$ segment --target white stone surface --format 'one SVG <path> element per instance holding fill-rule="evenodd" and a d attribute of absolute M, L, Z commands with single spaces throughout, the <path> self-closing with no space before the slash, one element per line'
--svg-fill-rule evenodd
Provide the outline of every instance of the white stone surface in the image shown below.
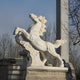
<path fill-rule="evenodd" d="M 26 69 L 31 70 L 39 70 L 52 71 L 58 71 L 67 72 L 68 70 L 68 68 L 56 67 L 29 67 Z"/>
<path fill-rule="evenodd" d="M 61 0 L 61 39 L 65 39 L 66 41 L 66 43 L 62 45 L 61 50 L 61 55 L 62 59 L 63 59 L 67 62 L 69 62 L 69 17 L 68 19 L 69 15 L 69 11 L 68 7 L 69 9 L 68 4 L 69 6 L 68 2 L 69 4 L 68 0 Z"/>
<path fill-rule="evenodd" d="M 16 38 L 16 42 L 22 46 L 31 53 L 30 54 L 30 55 L 34 55 L 30 57 L 34 57 L 32 58 L 32 62 L 35 62 L 32 64 L 35 64 L 36 60 L 33 58 L 37 58 L 35 56 L 37 56 L 33 53 L 35 53 L 39 55 L 39 52 L 43 54 L 43 59 L 44 57 L 43 63 L 45 63 L 46 59 L 43 53 L 46 53 L 51 54 L 51 55 L 59 60 L 59 63 L 56 65 L 60 67 L 64 67 L 64 66 L 63 62 L 59 54 L 57 54 L 55 49 L 59 47 L 60 46 L 62 46 L 65 42 L 64 38 L 62 41 L 62 39 L 60 40 L 55 40 L 57 41 L 53 44 L 49 42 L 45 41 L 40 38 L 40 36 L 43 36 L 43 32 L 47 31 L 45 29 L 46 25 L 44 24 L 48 21 L 44 18 L 46 17 L 40 16 L 39 17 L 33 14 L 30 14 L 30 18 L 35 22 L 32 26 L 31 24 L 31 28 L 29 33 L 25 30 L 21 28 L 17 27 L 14 32 L 15 32 L 16 37 L 14 38 Z M 23 39 L 24 40 L 20 40 L 19 37 L 20 35 Z M 39 63 L 37 64 L 40 64 L 40 59 L 39 59 Z M 39 56 L 37 57 L 39 58 Z"/>

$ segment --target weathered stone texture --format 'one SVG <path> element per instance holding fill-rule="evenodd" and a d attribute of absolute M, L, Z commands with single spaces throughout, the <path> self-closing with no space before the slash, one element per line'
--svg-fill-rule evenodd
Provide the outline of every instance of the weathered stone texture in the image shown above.
<path fill-rule="evenodd" d="M 67 71 L 67 69 L 65 70 L 65 67 L 64 70 L 61 69 L 61 70 L 57 70 L 57 69 L 55 70 L 55 68 L 53 70 L 47 70 L 47 69 L 44 69 L 44 70 L 42 69 L 42 70 L 40 69 L 40 70 L 38 69 L 38 70 L 34 70 L 34 69 L 33 70 L 32 69 L 30 70 L 29 68 L 27 72 L 26 80 L 66 80 L 66 71 Z M 62 70 L 62 71 L 61 71 Z"/>

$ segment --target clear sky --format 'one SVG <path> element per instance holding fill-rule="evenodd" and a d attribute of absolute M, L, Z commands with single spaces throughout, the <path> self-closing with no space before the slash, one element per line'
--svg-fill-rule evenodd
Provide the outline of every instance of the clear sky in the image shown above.
<path fill-rule="evenodd" d="M 56 0 L 0 0 L 0 34 L 7 33 L 8 33 L 12 35 L 15 28 L 16 27 L 21 27 L 25 29 L 27 29 L 27 28 L 31 23 L 32 25 L 32 22 L 30 18 L 29 19 L 29 14 L 32 13 L 33 13 L 39 16 L 40 15 L 45 16 L 47 18 L 48 22 L 47 24 L 49 24 L 54 25 L 52 24 L 56 23 Z"/>

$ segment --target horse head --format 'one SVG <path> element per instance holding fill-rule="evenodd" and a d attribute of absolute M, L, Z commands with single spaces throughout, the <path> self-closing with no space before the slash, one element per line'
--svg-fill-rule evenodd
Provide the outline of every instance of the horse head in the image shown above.
<path fill-rule="evenodd" d="M 38 19 L 38 17 L 32 13 L 28 16 L 35 22 L 37 21 L 34 19 Z"/>
<path fill-rule="evenodd" d="M 31 13 L 30 15 L 29 15 L 31 19 L 35 22 L 40 22 L 44 24 L 47 22 L 47 21 L 44 16 L 39 16 L 39 17 Z"/>

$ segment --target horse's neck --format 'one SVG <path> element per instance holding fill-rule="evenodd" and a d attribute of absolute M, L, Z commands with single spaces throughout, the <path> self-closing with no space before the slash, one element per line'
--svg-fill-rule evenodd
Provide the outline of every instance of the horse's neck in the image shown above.
<path fill-rule="evenodd" d="M 30 33 L 32 31 L 34 31 L 39 32 L 41 27 L 41 23 L 36 23 L 32 25 Z"/>

